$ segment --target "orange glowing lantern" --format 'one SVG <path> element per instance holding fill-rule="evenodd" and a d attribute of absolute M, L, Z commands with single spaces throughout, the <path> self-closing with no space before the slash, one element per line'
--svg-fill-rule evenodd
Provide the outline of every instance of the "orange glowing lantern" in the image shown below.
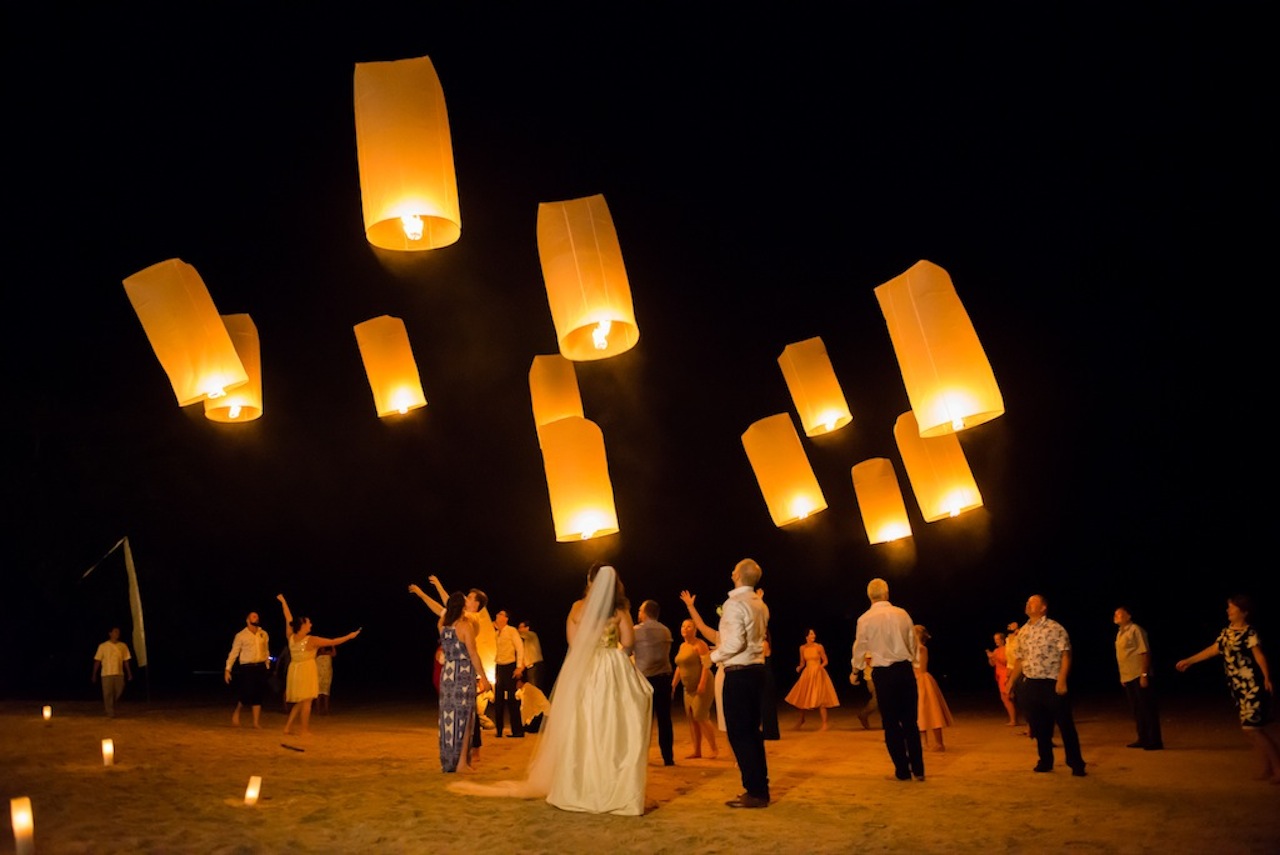
<path fill-rule="evenodd" d="M 206 418 L 219 422 L 245 422 L 257 419 L 263 414 L 263 403 L 260 346 L 257 328 L 248 314 L 222 315 L 225 326 L 248 377 L 248 382 L 231 390 L 224 396 L 214 399 L 205 399 L 204 404 Z"/>
<path fill-rule="evenodd" d="M 391 250 L 414 251 L 437 249 L 457 242 L 461 232 L 460 210 L 451 140 L 443 89 L 429 57 L 355 64 L 354 99 L 357 153 L 366 237 L 373 246 Z"/>
<path fill-rule="evenodd" d="M 102 753 L 104 766 L 112 766 L 114 763 L 114 744 L 112 739 L 107 738 L 102 740 Z"/>
<path fill-rule="evenodd" d="M 257 803 L 260 793 L 262 780 L 261 776 L 251 776 L 249 780 L 245 795 L 244 801 L 246 806 L 253 806 Z"/>
<path fill-rule="evenodd" d="M 52 707 L 49 705 L 44 705 L 42 708 L 42 717 L 45 722 L 50 722 L 52 715 Z"/>
<path fill-rule="evenodd" d="M 11 822 L 14 838 L 16 855 L 34 855 L 34 823 L 32 807 L 30 797 L 24 797 L 11 798 Z"/>
<path fill-rule="evenodd" d="M 395 414 L 402 414 L 427 405 L 418 370 L 410 345 L 405 324 L 400 318 L 383 315 L 355 325 L 354 329 L 363 362 L 373 395 L 377 414 L 380 418 Z"/>
<path fill-rule="evenodd" d="M 619 532 L 602 431 L 592 422 L 582 417 L 572 416 L 543 425 L 539 434 L 557 542 L 579 541 Z"/>
<path fill-rule="evenodd" d="M 812 437 L 835 431 L 851 422 L 852 416 L 830 361 L 825 345 L 819 336 L 788 345 L 777 359 L 806 435 Z"/>
<path fill-rule="evenodd" d="M 910 402 L 923 437 L 934 437 L 966 429 L 998 417 L 1005 412 L 1002 397 L 983 347 L 945 269 L 923 259 L 899 276 L 874 289 L 887 325 Z"/>
<path fill-rule="evenodd" d="M 564 418 L 575 417 L 582 418 L 584 414 L 574 364 L 559 354 L 535 356 L 529 374 L 529 384 L 535 425 L 540 431 L 543 426 Z"/>
<path fill-rule="evenodd" d="M 927 523 L 955 516 L 981 506 L 983 502 L 957 437 L 953 433 L 934 437 L 921 437 L 913 412 L 909 411 L 899 417 L 894 426 L 894 436 L 922 515 Z"/>
<path fill-rule="evenodd" d="M 863 522 L 870 544 L 884 543 L 911 536 L 912 532 L 897 477 L 891 461 L 885 458 L 872 458 L 854 465 L 851 470 L 852 481 Z"/>
<path fill-rule="evenodd" d="M 803 449 L 799 436 L 789 415 L 784 413 L 764 418 L 752 424 L 742 436 L 742 442 L 774 524 L 781 527 L 797 522 L 827 508 L 827 503 Z"/>
<path fill-rule="evenodd" d="M 546 290 L 561 354 L 572 361 L 591 361 L 615 356 L 632 348 L 639 338 L 628 280 L 616 231 L 604 195 L 596 195 L 579 199 L 539 204 L 537 221 L 537 243 Z"/>
<path fill-rule="evenodd" d="M 219 398 L 229 389 L 247 383 L 248 376 L 204 282 L 194 267 L 176 258 L 155 264 L 123 280 L 126 293 L 167 376 L 180 406 L 186 406 L 208 398 Z"/>

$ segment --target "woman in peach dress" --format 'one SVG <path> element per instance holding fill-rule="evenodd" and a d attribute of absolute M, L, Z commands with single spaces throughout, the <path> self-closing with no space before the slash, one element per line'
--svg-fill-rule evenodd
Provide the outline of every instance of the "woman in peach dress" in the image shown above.
<path fill-rule="evenodd" d="M 784 700 L 800 710 L 800 717 L 795 729 L 800 729 L 804 724 L 807 710 L 819 709 L 822 723 L 820 730 L 828 730 L 828 708 L 840 706 L 834 685 L 826 669 L 828 659 L 824 646 L 816 642 L 816 631 L 809 629 L 805 643 L 799 647 L 800 660 L 796 670 L 800 673 L 800 677 Z"/>
<path fill-rule="evenodd" d="M 1008 670 L 1008 664 L 1005 632 L 996 632 L 993 636 L 994 648 L 986 651 L 988 662 L 992 666 L 1000 697 L 1008 715 L 1008 726 L 1014 726 L 1018 725 L 1016 707 L 1009 694 L 1009 688 L 1007 684 Z"/>
<path fill-rule="evenodd" d="M 918 691 L 918 726 L 924 747 L 936 751 L 945 751 L 942 729 L 952 725 L 953 719 L 936 679 L 928 671 L 928 662 L 929 654 L 927 643 L 932 637 L 923 625 L 915 625 L 914 629 L 917 637 L 917 659 L 915 663 L 915 673 Z M 929 736 L 931 731 L 935 742 L 930 745 Z"/>

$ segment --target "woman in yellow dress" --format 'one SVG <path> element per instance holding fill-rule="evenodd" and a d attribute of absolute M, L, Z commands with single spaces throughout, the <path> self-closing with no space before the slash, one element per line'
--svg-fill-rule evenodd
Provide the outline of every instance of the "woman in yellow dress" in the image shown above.
<path fill-rule="evenodd" d="M 697 637 L 697 628 L 692 620 L 685 620 L 681 626 L 682 643 L 674 659 L 675 669 L 672 684 L 673 694 L 677 685 L 683 685 L 684 693 L 683 705 L 686 718 L 689 722 L 692 752 L 686 759 L 703 758 L 702 743 L 705 736 L 708 747 L 707 759 L 716 759 L 718 755 L 716 736 L 716 726 L 711 722 L 710 711 L 714 694 L 714 679 L 711 672 L 710 650 L 707 643 Z"/>

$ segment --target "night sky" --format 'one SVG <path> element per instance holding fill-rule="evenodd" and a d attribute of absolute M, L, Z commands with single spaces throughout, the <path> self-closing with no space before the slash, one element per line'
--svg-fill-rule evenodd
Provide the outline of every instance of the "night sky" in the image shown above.
<path fill-rule="evenodd" d="M 962 11 L 952 7 L 889 13 L 803 4 L 719 13 L 639 4 L 577 16 L 525 6 L 460 13 L 415 3 L 394 13 L 274 10 L 7 12 L 8 386 L 19 398 L 5 420 L 7 528 L 0 614 L 22 654 L 0 676 L 4 696 L 91 697 L 90 657 L 111 622 L 129 622 L 119 555 L 80 578 L 122 535 L 133 545 L 145 614 L 153 691 L 213 686 L 244 613 L 257 608 L 278 647 L 284 637 L 277 591 L 323 635 L 366 629 L 339 657 L 335 687 L 426 695 L 435 619 L 405 588 L 436 572 L 450 588 L 481 587 L 516 619 L 528 618 L 558 660 L 564 617 L 594 559 L 616 564 L 633 599 L 657 598 L 673 631 L 684 614 L 677 593 L 689 587 L 711 616 L 740 557 L 761 562 L 782 681 L 809 626 L 828 647 L 839 686 L 870 577 L 889 579 L 894 600 L 932 630 L 933 673 L 955 690 L 990 686 L 983 648 L 1040 591 L 1077 643 L 1076 685 L 1114 685 L 1112 609 L 1124 602 L 1150 632 L 1165 685 L 1221 690 L 1215 667 L 1176 677 L 1171 663 L 1213 641 L 1227 594 L 1274 585 L 1256 479 L 1266 467 L 1264 370 L 1245 361 L 1265 355 L 1274 238 L 1273 77 L 1254 10 Z M 577 367 L 585 414 L 603 429 L 622 533 L 579 544 L 556 544 L 526 381 L 533 356 L 557 351 L 534 238 L 537 204 L 604 193 L 625 257 L 641 339 L 630 353 Z M 892 437 L 893 420 L 909 406 L 873 289 L 923 258 L 947 268 L 985 346 L 1008 412 L 960 437 L 986 506 L 952 521 L 922 522 Z M 436 65 L 448 104 L 463 221 L 458 244 L 423 255 L 375 251 L 363 237 L 352 103 L 354 63 L 426 56 Z M 266 416 L 245 426 L 210 423 L 199 405 L 181 410 L 120 284 L 127 275 L 174 256 L 196 266 L 222 313 L 249 312 L 261 334 Z M 794 410 L 776 359 L 788 343 L 821 335 L 855 418 L 850 428 L 804 443 L 830 508 L 781 531 L 772 525 L 739 438 L 757 418 Z M 429 405 L 402 418 L 377 419 L 351 327 L 381 313 L 405 319 Z M 894 460 L 916 534 L 905 544 L 869 547 L 854 498 L 849 467 L 877 455 Z"/>

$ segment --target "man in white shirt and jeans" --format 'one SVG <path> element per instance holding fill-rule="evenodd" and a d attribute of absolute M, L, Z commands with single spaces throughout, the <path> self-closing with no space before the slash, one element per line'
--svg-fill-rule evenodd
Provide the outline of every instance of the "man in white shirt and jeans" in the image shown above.
<path fill-rule="evenodd" d="M 770 802 L 770 795 L 766 755 L 761 727 L 765 677 L 764 644 L 769 616 L 768 609 L 755 591 L 763 572 L 753 559 L 743 559 L 730 574 L 735 586 L 724 603 L 718 629 L 718 643 L 710 658 L 724 669 L 723 709 L 728 739 L 738 763 L 745 792 L 725 804 L 733 808 L 766 808 Z"/>

